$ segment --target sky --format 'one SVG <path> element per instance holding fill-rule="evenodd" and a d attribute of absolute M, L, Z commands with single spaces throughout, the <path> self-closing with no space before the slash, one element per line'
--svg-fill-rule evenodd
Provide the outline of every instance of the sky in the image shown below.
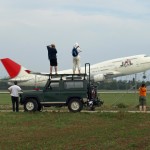
<path fill-rule="evenodd" d="M 71 51 L 74 44 L 78 42 L 82 50 L 81 55 L 81 63 L 83 67 L 85 63 L 90 63 L 92 64 L 111 59 L 140 54 L 150 54 L 150 44 L 149 40 L 150 34 L 150 0 L 75 0 L 0 0 L 0 58 L 8 57 L 14 60 L 29 70 L 41 72 L 49 72 L 49 63 L 46 46 L 54 43 L 58 52 L 58 70 L 68 69 L 72 68 L 72 58 Z M 0 77 L 4 77 L 8 75 L 0 62 Z"/>

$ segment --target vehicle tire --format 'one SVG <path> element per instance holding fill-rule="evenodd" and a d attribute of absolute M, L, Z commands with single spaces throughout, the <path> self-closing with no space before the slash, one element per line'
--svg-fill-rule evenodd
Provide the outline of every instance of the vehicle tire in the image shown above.
<path fill-rule="evenodd" d="M 83 103 L 78 99 L 76 98 L 74 98 L 70 100 L 68 104 L 68 107 L 69 111 L 74 112 L 80 112 L 81 111 L 83 107 Z"/>
<path fill-rule="evenodd" d="M 37 111 L 38 107 L 37 101 L 34 99 L 28 99 L 24 105 L 24 110 L 30 112 Z"/>

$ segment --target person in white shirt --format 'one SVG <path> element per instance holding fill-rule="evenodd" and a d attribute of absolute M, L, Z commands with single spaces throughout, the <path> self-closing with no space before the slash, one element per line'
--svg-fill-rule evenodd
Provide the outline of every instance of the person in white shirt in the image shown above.
<path fill-rule="evenodd" d="M 12 103 L 13 112 L 16 112 L 14 111 L 19 112 L 19 94 L 18 93 L 23 90 L 17 85 L 17 81 L 14 81 L 14 85 L 10 86 L 8 89 L 9 93 L 10 92 Z"/>
<path fill-rule="evenodd" d="M 81 48 L 80 48 L 78 43 L 75 43 L 72 50 L 73 62 L 73 73 L 74 75 L 77 67 L 78 69 L 78 73 L 80 74 L 81 73 L 80 68 L 80 58 L 79 53 L 81 52 Z M 73 51 L 76 50 L 75 54 L 74 55 Z"/>

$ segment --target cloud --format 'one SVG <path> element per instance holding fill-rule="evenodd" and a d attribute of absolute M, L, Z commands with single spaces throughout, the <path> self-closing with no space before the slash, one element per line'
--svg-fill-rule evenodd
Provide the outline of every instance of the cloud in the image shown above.
<path fill-rule="evenodd" d="M 4 1 L 0 0 L 1 3 L 0 8 L 0 17 L 1 21 L 0 28 L 0 37 L 1 45 L 0 47 L 1 57 L 10 57 L 18 61 L 23 64 L 28 68 L 32 67 L 33 70 L 46 72 L 49 68 L 49 64 L 47 58 L 47 54 L 46 45 L 54 42 L 58 48 L 59 70 L 70 68 L 72 67 L 71 49 L 76 40 L 84 51 L 81 54 L 82 60 L 82 64 L 85 62 L 95 63 L 100 61 L 114 58 L 124 56 L 142 53 L 148 53 L 150 45 L 149 42 L 150 29 L 149 31 L 150 21 L 150 9 L 149 11 L 150 2 L 143 0 L 144 1 L 136 0 L 112 0 L 114 1 L 106 0 L 93 0 L 95 1 L 88 0 L 84 1 L 66 0 L 28 0 L 24 1 L 16 0 L 6 0 Z M 33 60 L 32 56 L 34 56 L 34 62 Z"/>

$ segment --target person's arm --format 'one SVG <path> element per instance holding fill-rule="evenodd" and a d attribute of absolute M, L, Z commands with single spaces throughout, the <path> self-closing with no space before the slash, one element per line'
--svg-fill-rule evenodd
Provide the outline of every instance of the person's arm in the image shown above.
<path fill-rule="evenodd" d="M 147 92 L 146 86 L 145 88 L 145 92 Z"/>
<path fill-rule="evenodd" d="M 22 92 L 24 91 L 18 86 L 19 87 L 19 91 Z"/>
<path fill-rule="evenodd" d="M 11 93 L 12 90 L 10 89 L 12 88 L 8 88 L 9 93 Z"/>
<path fill-rule="evenodd" d="M 51 53 L 50 46 L 47 46 L 48 54 L 48 58 L 50 61 L 51 55 Z"/>
<path fill-rule="evenodd" d="M 79 46 L 77 49 L 78 53 L 82 52 L 81 48 Z"/>

